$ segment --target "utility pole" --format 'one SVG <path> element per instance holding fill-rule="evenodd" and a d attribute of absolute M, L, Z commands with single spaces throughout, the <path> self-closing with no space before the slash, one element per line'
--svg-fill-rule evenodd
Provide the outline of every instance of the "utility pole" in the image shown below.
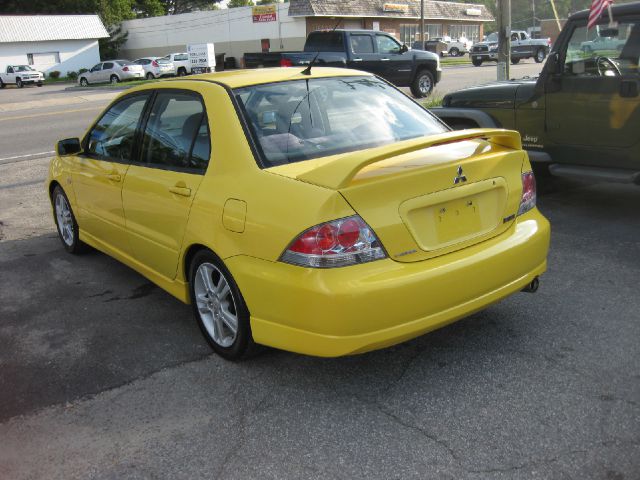
<path fill-rule="evenodd" d="M 424 34 L 424 0 L 421 0 L 420 17 L 420 37 L 423 51 L 424 50 L 426 50 L 426 46 Z"/>
<path fill-rule="evenodd" d="M 511 25 L 511 0 L 498 0 L 498 16 L 497 20 L 498 34 L 498 53 L 497 76 L 497 80 L 509 80 L 510 76 L 509 68 L 510 64 L 510 47 Z"/>

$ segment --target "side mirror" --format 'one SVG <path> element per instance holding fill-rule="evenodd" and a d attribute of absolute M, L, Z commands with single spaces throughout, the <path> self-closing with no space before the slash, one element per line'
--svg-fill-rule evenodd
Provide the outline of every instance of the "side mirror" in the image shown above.
<path fill-rule="evenodd" d="M 71 155 L 76 154 L 81 152 L 82 150 L 79 138 L 71 138 L 58 141 L 56 145 L 56 153 L 58 156 Z"/>
<path fill-rule="evenodd" d="M 406 53 L 409 49 L 407 45 L 405 44 L 403 44 L 400 48 L 399 53 L 402 54 Z"/>

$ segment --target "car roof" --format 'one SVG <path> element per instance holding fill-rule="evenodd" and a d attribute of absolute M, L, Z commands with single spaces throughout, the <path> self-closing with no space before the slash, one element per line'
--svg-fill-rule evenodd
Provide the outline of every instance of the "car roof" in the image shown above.
<path fill-rule="evenodd" d="M 303 80 L 313 78 L 347 77 L 356 76 L 373 76 L 370 73 L 361 71 L 342 68 L 318 67 L 312 67 L 311 74 L 307 75 L 302 73 L 306 66 L 300 66 L 298 67 L 283 67 L 252 69 L 245 69 L 226 71 L 195 75 L 184 78 L 169 79 L 160 82 L 169 82 L 194 80 L 201 81 L 209 81 L 219 83 L 231 88 L 236 88 L 261 84 L 295 80 Z M 159 84 L 157 83 L 146 85 L 142 85 L 139 89 L 153 88 Z"/>

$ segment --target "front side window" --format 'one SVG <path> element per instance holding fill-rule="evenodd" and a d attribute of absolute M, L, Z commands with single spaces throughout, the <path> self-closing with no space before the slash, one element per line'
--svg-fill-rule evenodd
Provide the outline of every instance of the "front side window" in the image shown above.
<path fill-rule="evenodd" d="M 191 171 L 202 173 L 206 168 L 210 154 L 210 146 L 209 133 L 204 109 L 199 96 L 185 92 L 162 92 L 157 95 L 146 126 L 143 139 L 142 162 L 154 167 Z"/>
<path fill-rule="evenodd" d="M 618 26 L 614 28 L 610 28 L 605 25 L 599 25 L 589 31 L 586 26 L 576 27 L 571 34 L 563 67 L 563 74 L 573 76 L 609 76 L 630 75 L 636 77 L 640 76 L 638 68 L 640 56 L 640 21 L 619 21 Z"/>
<path fill-rule="evenodd" d="M 396 54 L 400 52 L 400 45 L 396 41 L 389 37 L 385 35 L 376 35 L 376 41 L 377 45 L 378 53 L 383 54 Z"/>
<path fill-rule="evenodd" d="M 130 162 L 136 130 L 149 94 L 138 94 L 126 98 L 113 105 L 102 117 L 94 127 L 89 134 L 86 151 L 89 155 L 93 155 L 103 159 L 124 162 Z"/>
<path fill-rule="evenodd" d="M 92 67 L 90 71 L 92 72 L 96 72 L 101 70 L 102 66 L 102 64 L 98 64 L 93 67 Z"/>
<path fill-rule="evenodd" d="M 300 80 L 253 86 L 236 89 L 234 93 L 240 105 L 260 154 L 263 166 L 267 167 L 369 148 L 427 135 L 445 132 L 446 128 L 425 110 L 390 85 L 374 77 L 366 76 L 347 77 Z"/>
<path fill-rule="evenodd" d="M 370 53 L 374 53 L 373 41 L 370 35 L 362 35 L 352 34 L 350 37 L 351 48 L 353 53 L 363 54 Z"/>

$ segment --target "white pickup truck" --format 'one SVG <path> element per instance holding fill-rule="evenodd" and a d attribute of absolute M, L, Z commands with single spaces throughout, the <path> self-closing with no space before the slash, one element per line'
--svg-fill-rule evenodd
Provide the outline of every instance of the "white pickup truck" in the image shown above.
<path fill-rule="evenodd" d="M 43 86 L 44 78 L 44 74 L 27 65 L 8 65 L 4 72 L 0 72 L 0 88 L 5 88 L 6 85 L 11 84 L 15 84 L 18 88 L 22 88 L 25 84 L 35 84 L 39 87 Z"/>
<path fill-rule="evenodd" d="M 550 38 L 542 39 L 533 39 L 524 31 L 511 31 L 511 63 L 516 64 L 522 59 L 533 58 L 536 63 L 542 63 L 549 52 L 551 43 Z M 495 32 L 488 35 L 485 41 L 474 44 L 471 49 L 470 54 L 472 62 L 474 66 L 479 66 L 485 61 L 497 61 L 498 55 L 498 36 Z"/>
<path fill-rule="evenodd" d="M 161 58 L 167 60 L 173 63 L 175 70 L 177 76 L 184 76 L 192 73 L 191 69 L 191 65 L 188 53 L 172 53 Z"/>

